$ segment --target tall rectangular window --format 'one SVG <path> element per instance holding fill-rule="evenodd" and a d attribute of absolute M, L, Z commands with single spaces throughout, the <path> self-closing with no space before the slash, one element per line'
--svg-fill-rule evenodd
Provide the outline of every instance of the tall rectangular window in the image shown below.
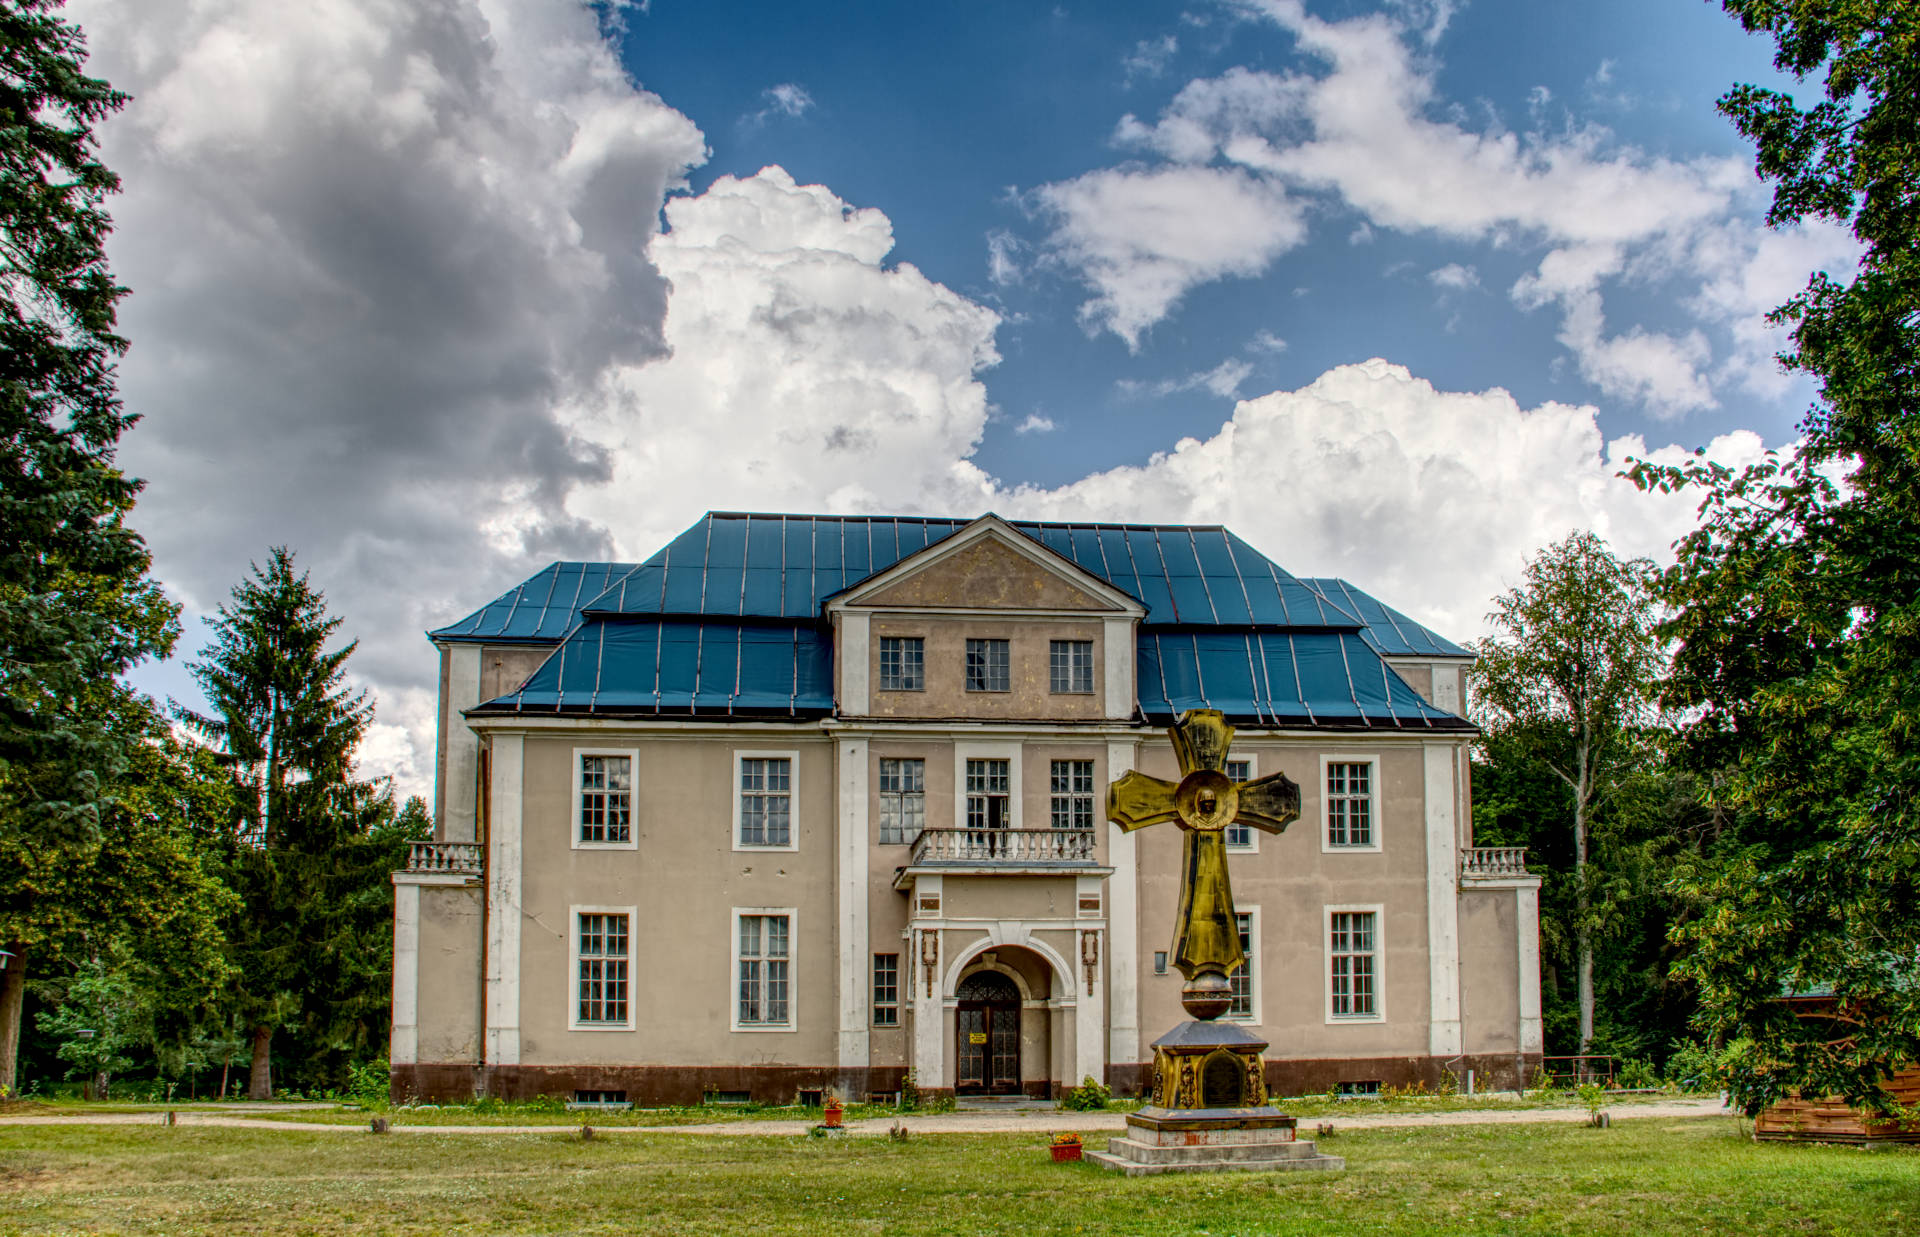
<path fill-rule="evenodd" d="M 1256 961 L 1256 937 L 1253 913 L 1239 910 L 1236 914 L 1236 926 L 1245 961 L 1230 977 L 1232 999 L 1227 1015 L 1229 1019 L 1250 1021 L 1255 1017 Z"/>
<path fill-rule="evenodd" d="M 791 845 L 792 812 L 791 797 L 792 761 L 790 757 L 741 757 L 739 761 L 739 846 L 787 847 Z"/>
<path fill-rule="evenodd" d="M 577 917 L 578 945 L 578 998 L 577 1021 L 581 1023 L 626 1023 L 628 1016 L 628 917 L 623 914 L 580 913 Z"/>
<path fill-rule="evenodd" d="M 886 953 L 873 956 L 873 1023 L 877 1026 L 899 1026 L 899 954 Z"/>
<path fill-rule="evenodd" d="M 631 839 L 631 820 L 632 758 L 628 756 L 600 755 L 582 755 L 579 766 L 579 804 L 578 841 L 588 843 L 628 843 Z"/>
<path fill-rule="evenodd" d="M 966 824 L 969 829 L 1003 829 L 1010 826 L 1010 762 L 1005 759 L 968 759 L 966 763 Z"/>
<path fill-rule="evenodd" d="M 924 676 L 924 639 L 920 637 L 880 637 L 880 689 L 887 690 L 924 691 L 925 687 Z"/>
<path fill-rule="evenodd" d="M 1050 692 L 1057 694 L 1091 694 L 1093 690 L 1093 645 L 1092 641 L 1050 641 Z"/>
<path fill-rule="evenodd" d="M 1327 836 L 1328 846 L 1369 847 L 1374 846 L 1373 827 L 1372 763 L 1368 762 L 1328 763 L 1326 791 Z"/>
<path fill-rule="evenodd" d="M 1051 823 L 1053 828 L 1092 829 L 1094 824 L 1094 762 L 1090 760 L 1053 760 L 1051 767 Z"/>
<path fill-rule="evenodd" d="M 1010 690 L 1010 641 L 1003 639 L 967 639 L 966 645 L 965 687 L 968 692 L 1005 692 Z"/>
<path fill-rule="evenodd" d="M 885 844 L 911 843 L 918 837 L 924 825 L 925 809 L 924 775 L 925 759 L 902 759 L 882 758 L 879 763 L 880 817 L 880 843 Z"/>
<path fill-rule="evenodd" d="M 1252 849 L 1254 840 L 1252 827 L 1240 824 L 1230 824 L 1225 833 L 1225 846 L 1229 849 Z M 1250 780 L 1252 776 L 1252 764 L 1250 760 L 1239 759 L 1226 761 L 1225 772 L 1227 777 L 1237 783 Z"/>
<path fill-rule="evenodd" d="M 1377 1012 L 1375 981 L 1377 969 L 1376 912 L 1334 912 L 1329 915 L 1330 1008 L 1333 1017 L 1375 1017 Z"/>
<path fill-rule="evenodd" d="M 785 915 L 741 915 L 739 921 L 738 1023 L 742 1026 L 789 1025 L 789 917 Z"/>

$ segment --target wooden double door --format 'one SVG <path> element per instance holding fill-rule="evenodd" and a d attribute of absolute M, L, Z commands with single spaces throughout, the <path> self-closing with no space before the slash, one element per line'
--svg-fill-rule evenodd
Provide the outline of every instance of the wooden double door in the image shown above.
<path fill-rule="evenodd" d="M 995 972 L 982 972 L 963 979 L 956 994 L 957 1063 L 956 1092 L 963 1094 L 1018 1094 L 1021 1090 L 1020 1042 L 1021 1004 L 1019 990 L 1005 975 Z"/>

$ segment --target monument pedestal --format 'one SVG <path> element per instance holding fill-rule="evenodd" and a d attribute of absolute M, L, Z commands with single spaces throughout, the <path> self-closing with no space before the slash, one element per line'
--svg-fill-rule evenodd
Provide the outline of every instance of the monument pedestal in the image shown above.
<path fill-rule="evenodd" d="M 1296 1120 L 1265 1104 L 1258 1107 L 1222 1109 L 1167 1109 L 1152 1105 L 1128 1116 L 1128 1135 L 1109 1140 L 1107 1152 L 1088 1152 L 1085 1158 L 1130 1176 L 1183 1172 L 1342 1170 L 1346 1166 L 1343 1158 L 1318 1153 L 1313 1142 L 1296 1140 Z"/>
<path fill-rule="evenodd" d="M 1107 1153 L 1092 1152 L 1085 1157 L 1129 1176 L 1173 1172 L 1320 1170 L 1344 1169 L 1344 1158 L 1319 1154 L 1313 1143 L 1296 1140 L 1296 1120 L 1268 1105 L 1261 1054 L 1268 1044 L 1234 1023 L 1194 1020 L 1182 1023 L 1153 1044 L 1155 1054 L 1153 1104 L 1128 1117 L 1128 1135 L 1110 1140 Z"/>

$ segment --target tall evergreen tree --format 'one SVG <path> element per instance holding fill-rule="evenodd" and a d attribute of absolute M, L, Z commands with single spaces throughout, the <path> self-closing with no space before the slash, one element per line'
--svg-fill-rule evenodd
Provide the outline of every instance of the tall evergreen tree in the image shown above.
<path fill-rule="evenodd" d="M 1490 749 L 1539 764 L 1564 786 L 1573 856 L 1573 940 L 1577 971 L 1578 1049 L 1586 1054 L 1594 1034 L 1595 876 L 1589 869 L 1593 815 L 1647 760 L 1646 730 L 1653 717 L 1651 698 L 1663 661 L 1646 595 L 1649 563 L 1621 560 L 1592 532 L 1576 532 L 1527 562 L 1524 586 L 1495 599 L 1494 636 L 1475 645 L 1478 659 L 1470 673 L 1471 700 Z"/>
<path fill-rule="evenodd" d="M 1732 820 L 1717 853 L 1680 873 L 1680 885 L 1709 908 L 1681 932 L 1701 994 L 1704 1029 L 1718 1042 L 1741 1047 L 1729 1084 L 1750 1113 L 1794 1088 L 1887 1106 L 1880 1084 L 1890 1062 L 1920 1057 L 1920 450 L 1920 4 L 1907 0 L 1723 0 L 1745 29 L 1775 38 L 1777 68 L 1822 87 L 1806 106 L 1788 93 L 1744 84 L 1721 98 L 1720 108 L 1756 146 L 1756 171 L 1774 184 L 1771 225 L 1823 218 L 1848 225 L 1865 249 L 1857 276 L 1849 281 L 1818 274 L 1772 318 L 1793 328 L 1783 364 L 1816 380 L 1820 399 L 1802 422 L 1802 451 L 1737 473 L 1702 460 L 1683 467 L 1635 467 L 1645 486 L 1701 492 L 1703 519 L 1662 581 L 1677 650 L 1666 699 L 1688 717 L 1680 758 L 1714 787 L 1714 804 Z M 1832 993 L 1835 1019 L 1803 1019 L 1778 998 L 1787 991 Z"/>
<path fill-rule="evenodd" d="M 251 1028 L 253 1055 L 250 1095 L 271 1099 L 271 1054 L 275 1031 L 283 1026 L 321 1023 L 323 1032 L 352 1011 L 356 994 L 337 977 L 358 964 L 365 909 L 362 886 L 376 884 L 381 905 L 391 861 L 377 844 L 379 859 L 362 852 L 394 815 L 390 798 L 377 786 L 352 780 L 352 756 L 372 717 L 371 704 L 347 686 L 344 666 L 356 644 L 326 648 L 343 621 L 327 614 L 325 601 L 285 548 L 277 546 L 211 622 L 216 638 L 189 667 L 213 708 L 207 715 L 180 709 L 180 720 L 223 750 L 242 795 L 241 825 L 230 842 L 229 883 L 245 904 L 227 928 L 235 977 L 229 1003 Z"/>
<path fill-rule="evenodd" d="M 114 332 L 117 301 L 126 292 L 110 276 L 102 245 L 111 224 L 103 203 L 119 181 L 96 157 L 93 127 L 124 103 L 125 97 L 83 72 L 84 41 L 78 28 L 55 17 L 51 0 L 12 0 L 0 5 L 0 845 L 12 850 L 90 844 L 108 788 L 128 758 L 128 736 L 90 703 L 89 688 L 124 671 L 144 656 L 170 651 L 176 611 L 147 576 L 148 550 L 124 522 L 140 486 L 113 467 L 117 439 L 133 421 L 116 396 L 113 366 L 126 343 Z M 0 977 L 0 1087 L 10 1086 L 23 992 L 33 955 L 25 940 L 0 938 L 14 957 Z"/>

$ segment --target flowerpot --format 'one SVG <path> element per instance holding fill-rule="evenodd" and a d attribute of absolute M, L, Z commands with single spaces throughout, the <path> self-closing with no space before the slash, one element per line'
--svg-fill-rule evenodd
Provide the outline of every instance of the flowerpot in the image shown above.
<path fill-rule="evenodd" d="M 836 1106 L 831 1106 L 823 1109 L 824 1124 L 829 1128 L 838 1128 L 842 1126 L 843 1108 Z"/>
<path fill-rule="evenodd" d="M 1050 1150 L 1053 1162 L 1061 1162 L 1080 1161 L 1082 1158 L 1083 1146 L 1078 1144 L 1068 1145 L 1051 1145 Z"/>

